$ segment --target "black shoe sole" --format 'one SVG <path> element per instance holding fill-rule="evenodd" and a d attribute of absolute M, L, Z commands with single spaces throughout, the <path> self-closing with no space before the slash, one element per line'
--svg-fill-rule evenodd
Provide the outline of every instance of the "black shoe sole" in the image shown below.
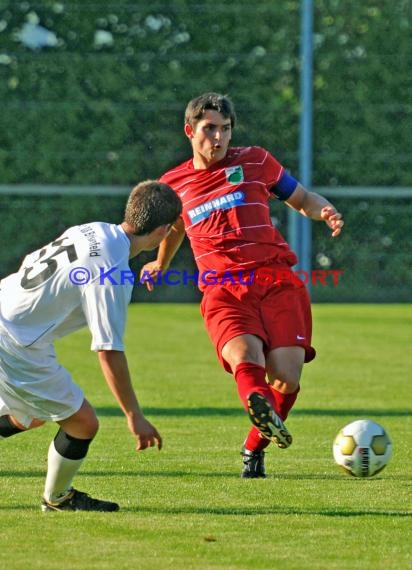
<path fill-rule="evenodd" d="M 275 412 L 266 398 L 258 393 L 254 392 L 249 395 L 247 400 L 249 417 L 251 421 L 257 428 L 265 438 L 270 440 L 281 449 L 284 449 L 290 446 L 292 442 L 292 437 L 280 418 Z"/>

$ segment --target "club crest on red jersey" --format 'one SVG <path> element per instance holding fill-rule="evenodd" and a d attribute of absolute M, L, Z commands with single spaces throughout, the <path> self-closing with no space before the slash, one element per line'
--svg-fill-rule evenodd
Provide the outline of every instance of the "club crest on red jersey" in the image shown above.
<path fill-rule="evenodd" d="M 236 166 L 230 167 L 225 169 L 225 173 L 227 181 L 231 184 L 238 184 L 244 181 L 244 175 L 243 171 L 242 166 L 238 165 L 240 166 Z"/>

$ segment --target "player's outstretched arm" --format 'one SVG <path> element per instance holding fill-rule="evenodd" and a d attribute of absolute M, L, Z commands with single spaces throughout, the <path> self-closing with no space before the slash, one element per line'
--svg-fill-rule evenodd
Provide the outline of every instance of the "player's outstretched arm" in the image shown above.
<path fill-rule="evenodd" d="M 160 451 L 162 445 L 162 439 L 156 428 L 145 418 L 143 413 L 140 408 L 131 380 L 125 353 L 120 351 L 108 350 L 98 351 L 99 362 L 104 376 L 109 387 L 125 415 L 127 419 L 129 430 L 136 439 L 136 450 L 139 451 L 156 445 Z"/>
<path fill-rule="evenodd" d="M 286 201 L 287 205 L 291 207 L 303 215 L 315 220 L 323 220 L 332 231 L 332 237 L 336 237 L 341 233 L 344 223 L 342 214 L 325 198 L 319 194 L 307 191 L 300 183 L 298 185 L 291 195 Z"/>
<path fill-rule="evenodd" d="M 185 234 L 184 223 L 182 218 L 180 218 L 173 224 L 170 234 L 159 244 L 157 259 L 144 265 L 141 270 L 140 275 L 140 281 L 145 283 L 148 290 L 153 292 L 154 285 L 157 281 L 158 273 L 161 271 L 166 271 L 183 241 Z"/>

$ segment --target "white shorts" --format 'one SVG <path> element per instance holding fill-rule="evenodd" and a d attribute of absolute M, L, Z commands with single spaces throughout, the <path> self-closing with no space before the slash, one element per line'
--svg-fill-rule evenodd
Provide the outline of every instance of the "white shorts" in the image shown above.
<path fill-rule="evenodd" d="M 83 403 L 84 397 L 82 389 L 74 383 L 68 371 L 58 363 L 53 346 L 49 345 L 40 348 L 36 347 L 24 348 L 15 344 L 3 331 L 0 337 L 0 415 L 12 414 L 23 426 L 28 427 L 33 419 L 37 419 L 54 422 L 66 419 L 78 411 Z"/>

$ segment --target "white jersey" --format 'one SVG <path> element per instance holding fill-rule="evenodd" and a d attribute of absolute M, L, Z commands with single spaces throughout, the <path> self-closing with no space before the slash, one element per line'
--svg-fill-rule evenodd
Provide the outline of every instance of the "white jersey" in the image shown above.
<path fill-rule="evenodd" d="M 19 270 L 0 281 L 0 329 L 3 334 L 7 333 L 16 345 L 23 347 L 43 347 L 64 336 L 86 325 L 91 329 L 91 350 L 124 350 L 123 340 L 128 306 L 133 286 L 133 275 L 129 267 L 130 241 L 120 225 L 97 222 L 71 227 L 58 238 L 44 247 L 26 256 Z"/>

